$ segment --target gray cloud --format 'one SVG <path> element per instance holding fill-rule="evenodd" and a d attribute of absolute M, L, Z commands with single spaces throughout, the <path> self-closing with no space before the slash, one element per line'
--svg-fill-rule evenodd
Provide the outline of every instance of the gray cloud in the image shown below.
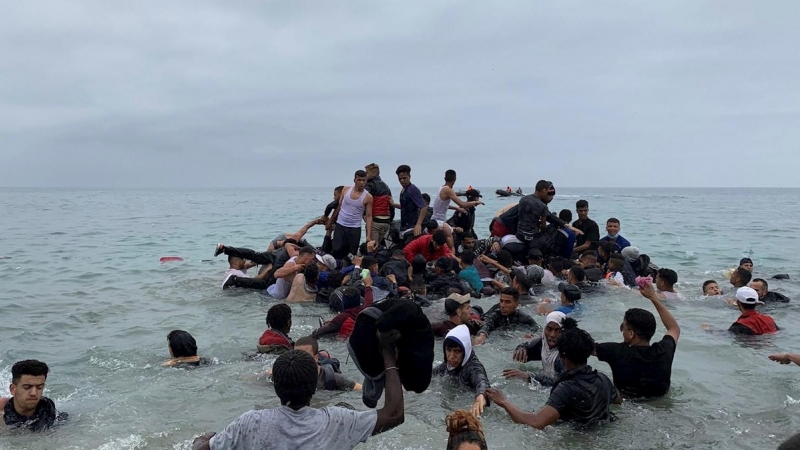
<path fill-rule="evenodd" d="M 404 2 L 351 2 L 341 5 L 306 2 L 142 2 L 127 6 L 99 1 L 51 2 L 12 2 L 0 19 L 0 186 L 322 186 L 346 183 L 363 163 L 380 162 L 388 178 L 397 164 L 410 163 L 418 185 L 438 185 L 446 168 L 459 170 L 459 184 L 531 186 L 542 177 L 564 186 L 800 186 L 794 173 L 800 165 L 800 63 L 796 49 L 800 34 L 795 22 L 800 5 L 794 2 L 712 4 L 699 2 L 503 2 L 498 4 L 437 1 L 414 5 Z"/>

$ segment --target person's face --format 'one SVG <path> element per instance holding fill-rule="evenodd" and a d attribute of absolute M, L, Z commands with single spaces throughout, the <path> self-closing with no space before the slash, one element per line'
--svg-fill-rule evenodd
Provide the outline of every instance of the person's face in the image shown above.
<path fill-rule="evenodd" d="M 45 386 L 46 376 L 21 375 L 18 383 L 10 385 L 9 389 L 11 394 L 14 398 L 14 402 L 25 409 L 30 410 L 35 409 L 42 397 Z"/>
<path fill-rule="evenodd" d="M 338 201 L 340 199 L 341 195 L 341 190 L 334 190 L 333 195 L 334 200 Z"/>
<path fill-rule="evenodd" d="M 514 313 L 518 307 L 519 302 L 510 295 L 505 294 L 501 294 L 499 301 L 499 308 L 502 315 L 508 316 Z"/>
<path fill-rule="evenodd" d="M 717 283 L 710 283 L 704 287 L 704 294 L 706 295 L 713 296 L 720 295 L 721 291 Z"/>
<path fill-rule="evenodd" d="M 561 302 L 563 305 L 567 305 L 570 304 L 569 300 L 564 293 L 561 293 L 560 298 L 561 296 Z"/>
<path fill-rule="evenodd" d="M 363 190 L 366 186 L 367 182 L 367 178 L 365 177 L 356 177 L 354 180 L 354 186 L 355 186 L 357 190 Z"/>
<path fill-rule="evenodd" d="M 553 201 L 555 194 L 546 194 L 546 195 L 543 200 L 545 204 L 548 204 Z"/>
<path fill-rule="evenodd" d="M 561 332 L 561 326 L 554 322 L 549 322 L 546 326 L 544 331 L 545 337 L 547 344 L 550 348 L 554 348 L 559 337 Z"/>
<path fill-rule="evenodd" d="M 749 263 L 747 262 L 743 264 L 740 267 L 750 272 L 752 272 L 753 268 L 753 263 Z"/>
<path fill-rule="evenodd" d="M 459 347 L 445 347 L 445 354 L 448 365 L 452 367 L 459 367 L 463 361 L 464 355 L 464 351 Z"/>
<path fill-rule="evenodd" d="M 577 281 L 574 275 L 570 272 L 568 272 L 567 277 L 567 283 L 572 285 L 577 284 Z"/>
<path fill-rule="evenodd" d="M 408 187 L 410 184 L 410 174 L 408 173 L 402 172 L 398 174 L 398 180 L 401 186 L 404 188 Z"/>
<path fill-rule="evenodd" d="M 588 207 L 584 207 L 576 209 L 576 210 L 579 220 L 586 220 L 588 217 L 589 208 Z"/>
<path fill-rule="evenodd" d="M 657 289 L 662 290 L 665 288 L 664 283 L 664 282 L 659 275 L 656 275 L 656 277 L 655 284 Z"/>
<path fill-rule="evenodd" d="M 441 247 L 441 245 L 436 243 L 432 238 L 431 241 L 430 241 L 434 249 L 435 250 L 439 250 Z"/>
<path fill-rule="evenodd" d="M 635 335 L 635 333 L 628 326 L 627 322 L 623 319 L 623 321 L 621 325 L 620 326 L 620 330 L 623 336 L 623 339 L 624 343 L 629 344 L 633 339 Z"/>
<path fill-rule="evenodd" d="M 462 245 L 463 249 L 470 250 L 474 249 L 475 247 L 475 239 L 472 237 L 466 237 L 462 239 Z"/>
<path fill-rule="evenodd" d="M 620 232 L 620 225 L 619 223 L 611 222 L 607 222 L 606 227 L 607 234 L 614 235 Z"/>
<path fill-rule="evenodd" d="M 468 302 L 459 307 L 458 312 L 459 317 L 462 323 L 466 323 L 469 321 L 470 317 L 470 303 Z"/>
<path fill-rule="evenodd" d="M 317 356 L 313 351 L 313 347 L 309 345 L 302 345 L 300 346 L 295 346 L 295 350 L 298 350 L 303 351 L 307 353 L 315 359 L 315 361 L 317 360 Z"/>
<path fill-rule="evenodd" d="M 768 293 L 768 289 L 765 287 L 764 283 L 758 281 L 754 281 L 749 284 L 749 286 L 755 290 L 758 293 L 759 299 L 763 299 L 766 294 Z"/>
<path fill-rule="evenodd" d="M 296 262 L 298 264 L 307 265 L 312 262 L 313 258 L 314 260 L 315 258 L 313 254 L 302 254 L 297 257 Z"/>

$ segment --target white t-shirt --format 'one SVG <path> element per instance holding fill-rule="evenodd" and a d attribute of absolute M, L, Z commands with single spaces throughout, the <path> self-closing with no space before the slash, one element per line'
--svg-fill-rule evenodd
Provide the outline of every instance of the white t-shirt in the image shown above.
<path fill-rule="evenodd" d="M 221 432 L 213 437 L 209 442 L 211 450 L 275 450 L 292 449 L 303 450 L 352 449 L 359 443 L 365 442 L 372 434 L 377 421 L 377 410 L 357 411 L 336 407 L 315 408 L 304 407 L 297 411 L 285 406 L 272 409 L 250 411 L 237 418 Z"/>
<path fill-rule="evenodd" d="M 246 278 L 247 276 L 246 271 L 244 271 L 236 269 L 229 268 L 228 270 L 227 268 L 225 275 L 222 285 L 224 287 L 225 284 L 231 276 L 236 275 L 234 276 L 242 277 Z"/>
<path fill-rule="evenodd" d="M 685 298 L 682 294 L 678 292 L 662 291 L 659 290 L 658 292 L 664 295 L 666 300 L 685 300 Z"/>

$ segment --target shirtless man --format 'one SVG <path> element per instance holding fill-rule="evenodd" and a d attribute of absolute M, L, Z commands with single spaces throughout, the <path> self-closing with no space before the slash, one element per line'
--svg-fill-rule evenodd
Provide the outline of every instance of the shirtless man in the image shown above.
<path fill-rule="evenodd" d="M 284 233 L 280 234 L 273 239 L 268 246 L 267 251 L 270 252 L 283 247 L 287 240 L 291 239 L 300 246 L 307 246 L 308 242 L 304 238 L 305 235 L 312 226 L 319 224 L 325 224 L 325 221 L 319 218 L 314 218 L 309 221 L 301 228 L 295 232 L 289 233 Z"/>
<path fill-rule="evenodd" d="M 308 247 L 300 248 L 297 256 L 291 258 L 279 269 L 275 271 L 274 276 L 276 280 L 275 284 L 271 285 L 267 289 L 268 294 L 274 298 L 279 299 L 286 299 L 291 290 L 292 284 L 296 275 L 304 271 L 307 265 L 314 263 L 315 259 L 315 254 L 314 250 Z"/>
<path fill-rule="evenodd" d="M 366 191 L 367 175 L 364 170 L 357 170 L 354 177 L 354 185 L 343 189 L 339 205 L 328 223 L 335 223 L 332 247 L 332 255 L 337 259 L 341 259 L 349 254 L 356 254 L 360 243 L 362 217 L 366 224 L 366 235 L 368 241 L 373 225 L 372 212 L 373 196 Z"/>
<path fill-rule="evenodd" d="M 454 254 L 455 250 L 453 235 L 453 229 L 446 222 L 448 210 L 450 209 L 466 213 L 466 208 L 473 207 L 484 204 L 481 200 L 469 201 L 463 201 L 458 197 L 453 189 L 456 179 L 456 172 L 452 169 L 445 171 L 445 183 L 439 190 L 438 194 L 434 197 L 432 209 L 433 209 L 432 220 L 436 220 L 440 228 L 446 232 L 448 245 Z M 458 206 L 449 206 L 451 201 Z"/>

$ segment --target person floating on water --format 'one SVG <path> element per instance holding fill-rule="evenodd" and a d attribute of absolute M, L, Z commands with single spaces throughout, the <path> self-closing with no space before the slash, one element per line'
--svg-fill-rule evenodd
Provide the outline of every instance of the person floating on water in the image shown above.
<path fill-rule="evenodd" d="M 9 388 L 12 398 L 0 398 L 0 413 L 6 426 L 14 428 L 26 428 L 32 431 L 42 431 L 48 429 L 58 422 L 66 420 L 69 414 L 63 412 L 58 412 L 54 402 L 49 398 L 43 396 L 49 369 L 46 363 L 36 360 L 23 360 L 15 363 L 11 368 L 12 378 Z"/>
<path fill-rule="evenodd" d="M 189 333 L 183 330 L 174 330 L 169 333 L 167 337 L 169 354 L 171 358 L 161 365 L 170 367 L 185 366 L 198 366 L 208 364 L 207 360 L 197 355 L 197 345 L 193 336 Z"/>

